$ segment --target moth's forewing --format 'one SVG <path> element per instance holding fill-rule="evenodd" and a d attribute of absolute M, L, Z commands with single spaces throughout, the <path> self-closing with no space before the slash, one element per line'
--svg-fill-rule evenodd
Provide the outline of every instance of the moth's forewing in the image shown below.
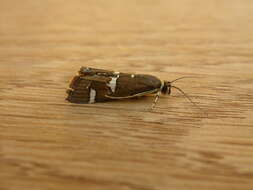
<path fill-rule="evenodd" d="M 162 84 L 161 85 L 161 80 L 153 76 L 149 75 L 144 75 L 136 74 L 138 75 L 124 74 L 120 74 L 118 79 L 117 80 L 117 84 L 115 92 L 110 94 L 110 96 L 115 97 L 124 97 L 133 96 L 137 94 L 140 94 L 145 95 L 145 92 L 150 93 L 150 91 L 156 92 L 156 90 L 159 91 Z"/>
<path fill-rule="evenodd" d="M 89 76 L 91 75 L 86 76 L 82 75 L 79 75 L 74 77 L 70 84 L 70 89 L 67 91 L 68 95 L 67 100 L 74 103 L 90 103 L 91 96 L 90 91 L 91 93 L 91 89 L 95 91 L 94 102 L 101 102 L 105 101 L 109 99 L 104 95 L 108 94 L 109 90 L 107 85 L 106 85 L 111 79 L 107 77 L 94 75 L 95 76 Z"/>
<path fill-rule="evenodd" d="M 96 91 L 95 103 L 96 102 L 103 102 L 109 99 L 109 98 L 104 95 L 108 94 L 109 90 L 108 87 L 105 82 L 104 82 L 93 80 L 91 84 L 90 88 Z"/>
<path fill-rule="evenodd" d="M 93 75 L 95 76 L 81 76 L 83 79 L 91 81 L 95 81 L 99 82 L 104 83 L 105 86 L 107 82 L 108 83 L 111 79 L 111 78 L 103 76 Z"/>

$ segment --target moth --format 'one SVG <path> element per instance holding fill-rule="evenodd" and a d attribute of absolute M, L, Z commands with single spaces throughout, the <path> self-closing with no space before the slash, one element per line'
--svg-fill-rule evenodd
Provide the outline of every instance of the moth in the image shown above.
<path fill-rule="evenodd" d="M 160 94 L 171 94 L 171 88 L 174 88 L 178 90 L 186 96 L 186 95 L 181 89 L 171 84 L 176 81 L 185 77 L 178 78 L 172 81 L 163 81 L 156 77 L 151 75 L 141 74 L 133 74 L 123 73 L 100 69 L 91 68 L 87 67 L 81 67 L 78 73 L 72 80 L 67 91 L 68 96 L 67 96 L 66 100 L 73 103 L 88 103 L 103 102 L 112 100 L 117 99 L 121 99 L 138 97 L 151 94 L 155 94 L 155 98 L 151 108 L 154 108 L 159 98 Z"/>

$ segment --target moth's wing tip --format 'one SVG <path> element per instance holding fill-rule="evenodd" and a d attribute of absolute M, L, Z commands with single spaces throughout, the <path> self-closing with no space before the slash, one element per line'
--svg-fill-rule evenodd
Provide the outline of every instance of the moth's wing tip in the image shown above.
<path fill-rule="evenodd" d="M 71 93 L 73 90 L 74 89 L 68 88 L 66 91 L 67 94 L 71 94 Z"/>
<path fill-rule="evenodd" d="M 85 77 L 78 75 L 76 76 L 74 76 L 70 83 L 68 89 L 67 87 L 66 92 L 67 94 L 65 99 L 70 102 L 73 103 L 88 103 L 89 99 L 89 91 L 87 87 L 89 86 L 90 82 L 91 81 L 86 80 Z"/>
<path fill-rule="evenodd" d="M 78 72 L 79 76 L 80 75 L 82 74 L 84 69 L 86 68 L 82 66 L 81 66 Z"/>

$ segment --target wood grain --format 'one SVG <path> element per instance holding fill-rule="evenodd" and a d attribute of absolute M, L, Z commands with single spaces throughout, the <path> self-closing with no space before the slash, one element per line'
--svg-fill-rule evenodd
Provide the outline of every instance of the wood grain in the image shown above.
<path fill-rule="evenodd" d="M 53 190 L 60 189 L 153 190 L 176 189 L 180 190 L 199 189 L 253 189 L 253 25 L 253 0 L 221 0 L 203 1 L 199 0 L 157 1 L 150 0 L 128 1 L 77 0 L 67 1 L 59 0 L 13 1 L 1 0 L 0 7 L 0 190 L 48 189 Z M 168 81 L 183 76 L 193 76 L 197 78 L 179 81 L 175 84 L 188 93 L 208 114 L 207 118 L 175 90 L 171 96 L 162 96 L 154 112 L 148 111 L 154 98 L 150 96 L 142 98 L 89 105 L 76 105 L 65 101 L 65 91 L 69 82 L 81 66 L 91 66 L 97 68 L 127 72 L 151 74 Z"/>

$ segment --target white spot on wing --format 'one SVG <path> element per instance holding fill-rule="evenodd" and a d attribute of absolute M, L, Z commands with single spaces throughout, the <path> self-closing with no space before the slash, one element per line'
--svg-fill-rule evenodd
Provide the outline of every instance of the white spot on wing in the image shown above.
<path fill-rule="evenodd" d="M 95 90 L 91 88 L 90 91 L 90 98 L 89 103 L 94 103 L 95 102 L 96 92 Z"/>
<path fill-rule="evenodd" d="M 132 73 L 131 78 L 134 78 L 136 76 L 133 74 Z"/>
<path fill-rule="evenodd" d="M 117 77 L 113 77 L 112 76 L 111 81 L 106 85 L 110 87 L 112 92 L 114 93 L 116 89 L 116 86 L 117 80 L 119 77 L 119 75 L 115 76 Z"/>

